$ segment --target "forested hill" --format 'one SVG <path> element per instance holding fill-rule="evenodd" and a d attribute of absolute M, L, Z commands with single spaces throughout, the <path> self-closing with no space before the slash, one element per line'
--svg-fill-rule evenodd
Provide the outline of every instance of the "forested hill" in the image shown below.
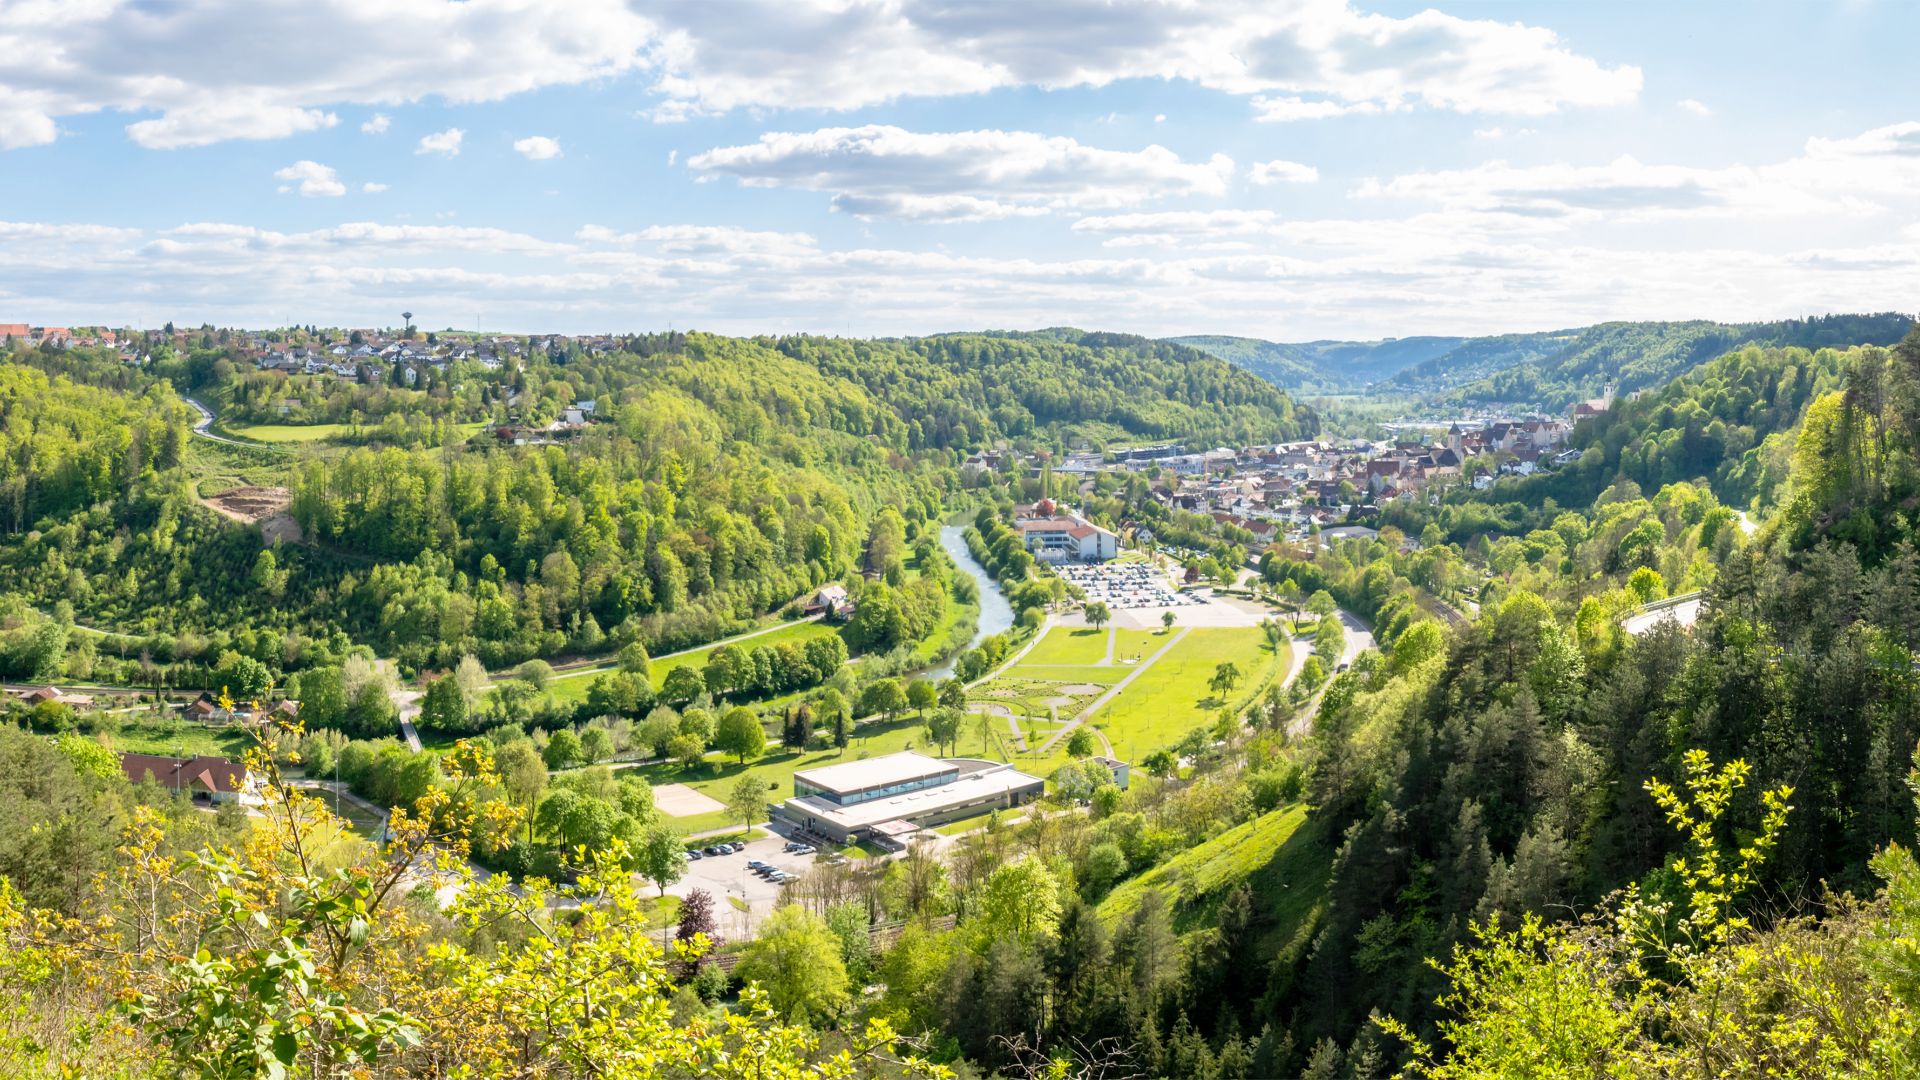
<path fill-rule="evenodd" d="M 1449 394 L 1452 403 L 1496 402 L 1532 405 L 1557 412 L 1577 401 L 1598 396 L 1609 383 L 1619 392 L 1657 386 L 1713 358 L 1748 344 L 1810 348 L 1895 344 L 1913 324 L 1912 316 L 1898 313 L 1823 316 L 1766 323 L 1728 324 L 1703 321 L 1673 322 L 1613 322 L 1589 327 L 1552 355 L 1511 366 Z"/>
<path fill-rule="evenodd" d="M 905 424 L 909 446 L 965 446 L 985 439 L 1041 437 L 1100 445 L 1135 439 L 1177 439 L 1197 445 L 1235 445 L 1291 439 L 1317 433 L 1317 419 L 1269 382 L 1195 349 L 1135 336 L 1057 329 L 1030 333 L 957 334 L 889 340 L 800 337 L 780 339 L 776 347 L 832 376 L 861 386 L 890 405 Z"/>
<path fill-rule="evenodd" d="M 1257 339 L 1215 335 L 1169 338 L 1170 342 L 1192 346 L 1257 374 L 1277 385 L 1291 389 L 1331 391 L 1357 389 L 1368 384 L 1389 383 L 1396 389 L 1431 392 L 1485 376 L 1506 367 L 1552 354 L 1577 335 L 1575 330 L 1474 337 L 1420 336 L 1372 341 L 1323 340 L 1301 343 L 1277 343 Z"/>
<path fill-rule="evenodd" d="M 1566 467 L 1497 486 L 1485 498 L 1536 503 L 1549 497 L 1562 505 L 1585 505 L 1618 479 L 1630 480 L 1649 492 L 1680 481 L 1706 480 L 1719 500 L 1734 506 L 1762 506 L 1774 501 L 1791 465 L 1795 431 L 1810 401 L 1841 386 L 1849 371 L 1886 351 L 1872 345 L 1849 349 L 1764 348 L 1750 345 L 1711 360 L 1665 385 L 1576 425 L 1570 444 L 1584 453 L 1578 461 Z"/>
<path fill-rule="evenodd" d="M 232 643 L 280 672 L 334 661 L 350 641 L 417 667 L 448 666 L 470 653 L 491 666 L 608 648 L 607 641 L 641 640 L 651 649 L 696 645 L 732 631 L 857 568 L 875 519 L 891 506 L 913 523 L 935 520 L 975 499 L 968 485 L 1018 479 L 962 477 L 965 455 L 1001 443 L 1036 449 L 1173 439 L 1205 446 L 1288 439 L 1315 432 L 1314 418 L 1272 385 L 1191 350 L 1140 339 L 1071 332 L 875 341 L 670 334 L 619 339 L 609 352 L 562 343 L 487 373 L 474 368 L 421 391 L 343 379 L 308 379 L 314 390 L 348 397 L 366 421 L 351 438 L 246 466 L 292 491 L 291 513 L 308 542 L 264 551 L 258 533 L 227 526 L 195 501 L 236 484 L 219 463 L 195 471 L 199 455 L 241 453 L 198 442 L 184 455 L 185 414 L 164 382 L 172 377 L 212 402 L 283 400 L 246 357 L 210 338 L 186 356 L 161 356 L 138 385 L 172 410 L 155 409 L 122 386 L 128 365 L 55 350 L 14 353 L 19 397 L 50 422 L 10 424 L 0 539 L 0 573 L 17 599 L 45 611 L 68 601 L 81 621 L 134 634 L 172 634 L 193 648 L 164 648 L 158 656 L 216 655 Z M 511 445 L 494 438 L 495 425 L 540 429 L 583 400 L 594 401 L 596 421 L 566 445 Z M 426 416 L 439 450 L 381 439 L 388 423 Z M 481 428 L 461 446 L 453 422 Z M 44 367 L 96 385 L 46 379 Z"/>

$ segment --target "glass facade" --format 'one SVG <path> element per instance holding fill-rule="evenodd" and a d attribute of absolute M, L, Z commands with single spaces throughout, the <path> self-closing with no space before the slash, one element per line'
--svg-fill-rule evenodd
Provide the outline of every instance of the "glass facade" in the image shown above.
<path fill-rule="evenodd" d="M 945 772 L 888 785 L 851 792 L 835 792 L 815 785 L 798 776 L 794 778 L 795 797 L 817 796 L 837 805 L 848 806 L 873 800 L 886 798 L 949 783 L 957 779 L 957 772 Z"/>

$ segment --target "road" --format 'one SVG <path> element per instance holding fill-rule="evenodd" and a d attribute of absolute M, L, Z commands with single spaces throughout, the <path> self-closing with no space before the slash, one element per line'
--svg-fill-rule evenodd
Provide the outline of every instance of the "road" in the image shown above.
<path fill-rule="evenodd" d="M 1335 609 L 1345 632 L 1345 639 L 1339 665 L 1349 665 L 1363 652 L 1378 646 L 1367 623 L 1346 609 Z M 1289 735 L 1295 738 L 1304 737 L 1310 729 L 1311 721 L 1316 712 L 1321 698 L 1333 681 L 1331 676 L 1294 717 L 1288 728 Z M 1304 655 L 1299 662 L 1304 663 Z"/>
<path fill-rule="evenodd" d="M 195 398 L 181 395 L 181 399 L 200 414 L 200 418 L 192 427 L 193 434 L 213 441 L 232 445 L 259 448 L 260 444 L 249 443 L 212 433 L 210 428 L 216 416 L 205 406 Z"/>
<path fill-rule="evenodd" d="M 650 658 L 650 662 L 660 662 L 754 638 L 805 623 L 818 621 L 824 616 L 814 615 L 781 623 Z M 594 660 L 588 666 L 572 667 L 557 671 L 550 681 L 556 681 L 617 670 L 618 664 Z M 491 688 L 497 682 L 489 682 L 485 688 Z"/>

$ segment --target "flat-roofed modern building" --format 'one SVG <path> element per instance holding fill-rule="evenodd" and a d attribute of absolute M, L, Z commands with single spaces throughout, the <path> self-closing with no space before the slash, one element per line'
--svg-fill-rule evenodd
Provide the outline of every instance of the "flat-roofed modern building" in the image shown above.
<path fill-rule="evenodd" d="M 838 843 L 869 838 L 893 848 L 915 830 L 995 809 L 1023 805 L 1044 793 L 1044 781 L 1005 764 L 974 759 L 936 759 L 908 751 L 794 773 L 795 795 L 780 806 L 781 817 Z"/>

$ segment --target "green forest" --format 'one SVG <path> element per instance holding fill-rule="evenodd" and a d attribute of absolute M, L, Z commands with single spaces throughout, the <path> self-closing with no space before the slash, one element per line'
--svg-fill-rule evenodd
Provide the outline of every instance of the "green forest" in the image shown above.
<path fill-rule="evenodd" d="M 1253 374 L 1180 346 L 1074 330 L 872 341 L 668 335 L 528 358 L 473 401 L 491 424 L 521 423 L 594 399 L 596 422 L 553 445 L 342 443 L 281 456 L 192 437 L 172 379 L 213 396 L 221 361 L 165 359 L 136 379 L 82 357 L 17 355 L 0 370 L 7 508 L 0 646 L 20 679 L 226 686 L 243 697 L 295 690 L 301 715 L 245 736 L 267 794 L 260 813 L 199 813 L 119 771 L 115 720 L 36 705 L 0 728 L 1 1069 L 12 1075 L 1393 1077 L 1398 1076 L 1898 1076 L 1920 1071 L 1920 865 L 1914 861 L 1920 747 L 1920 330 L 1887 338 L 1875 316 L 1744 338 L 1610 336 L 1610 372 L 1631 352 L 1647 392 L 1575 427 L 1569 466 L 1383 507 L 1366 532 L 1303 548 L 1164 503 L 1149 472 L 1070 478 L 1016 465 L 963 469 L 967 456 L 1002 446 L 1045 453 L 1166 440 L 1236 445 L 1316 434 L 1320 418 Z M 1089 520 L 1156 544 L 1190 574 L 1272 614 L 1246 635 L 1302 650 L 1297 675 L 1239 689 L 1223 663 L 1208 698 L 1150 709 L 1166 742 L 1138 755 L 1124 788 L 1088 738 L 1063 741 L 1043 800 L 893 853 L 851 845 L 787 884 L 773 913 L 738 940 L 714 894 L 667 892 L 713 836 L 750 838 L 798 764 L 941 743 L 991 755 L 996 726 L 971 685 L 1037 645 L 1074 590 L 1034 558 L 1012 525 L 1015 504 L 1071 496 Z M 202 506 L 203 480 L 280 478 L 302 539 L 274 544 Z M 980 596 L 938 540 L 950 522 L 1010 599 L 1016 623 L 965 652 Z M 393 737 L 393 680 L 422 687 L 421 753 Z M 859 604 L 844 624 L 807 623 L 795 603 L 838 581 Z M 381 814 L 378 844 L 335 816 L 328 778 Z M 1691 596 L 1698 617 L 1628 629 L 1647 605 Z M 663 804 L 691 791 L 716 796 L 697 834 Z M 1187 636 L 1173 618 L 1135 633 L 1155 651 Z M 1341 609 L 1373 638 L 1348 661 Z M 954 678 L 924 674 L 958 652 Z"/>

